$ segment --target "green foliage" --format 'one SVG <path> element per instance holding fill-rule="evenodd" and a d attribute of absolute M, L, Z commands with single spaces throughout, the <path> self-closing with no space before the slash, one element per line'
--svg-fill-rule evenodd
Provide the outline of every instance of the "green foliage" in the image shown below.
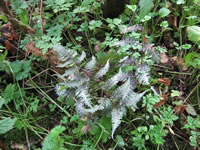
<path fill-rule="evenodd" d="M 161 144 L 163 145 L 165 141 L 163 138 L 165 135 L 166 137 L 166 132 L 163 128 L 161 124 L 157 124 L 159 125 L 150 125 L 149 129 L 145 126 L 141 126 L 139 127 L 135 130 L 130 133 L 132 133 L 134 137 L 133 138 L 133 146 L 138 148 L 136 149 L 140 150 L 145 149 L 146 146 L 145 145 L 146 141 L 150 140 L 152 143 L 153 144 Z"/>
<path fill-rule="evenodd" d="M 188 66 L 186 67 L 190 67 L 191 66 L 195 68 L 200 69 L 200 54 L 199 54 L 195 52 L 191 52 L 189 53 L 184 57 L 186 65 Z"/>
<path fill-rule="evenodd" d="M 105 144 L 109 138 L 112 128 L 112 124 L 110 118 L 104 117 L 102 117 L 98 122 L 98 124 L 94 125 L 93 126 L 91 131 L 89 132 L 93 135 L 96 136 L 96 139 L 101 139 L 103 143 L 104 142 Z"/>
<path fill-rule="evenodd" d="M 22 95 L 23 97 L 24 93 L 24 92 L 21 93 L 18 88 L 16 84 L 10 84 L 8 85 L 7 85 L 2 95 L 2 96 L 5 100 L 4 103 L 8 104 L 10 102 L 14 100 L 20 99 Z"/>
<path fill-rule="evenodd" d="M 12 119 L 8 117 L 6 118 L 5 118 L 2 120 L 0 120 L 0 134 L 4 134 L 12 129 L 13 129 L 13 127 L 15 123 L 15 122 L 17 119 L 16 118 Z"/>
<path fill-rule="evenodd" d="M 147 111 L 151 113 L 153 112 L 154 106 L 156 103 L 160 102 L 161 98 L 161 96 L 159 95 L 152 95 L 151 93 L 143 97 L 143 100 L 142 107 L 146 107 Z"/>
<path fill-rule="evenodd" d="M 159 11 L 159 16 L 162 18 L 168 16 L 170 14 L 170 10 L 167 8 L 161 8 Z"/>
<path fill-rule="evenodd" d="M 163 110 L 161 107 L 160 112 L 161 116 L 160 117 L 164 123 L 171 125 L 175 124 L 174 123 L 174 120 L 175 122 L 178 118 L 174 113 L 172 109 L 170 108 L 172 107 L 167 107 L 166 109 L 164 106 Z"/>
<path fill-rule="evenodd" d="M 30 74 L 31 68 L 32 70 L 31 66 L 31 62 L 30 60 L 24 61 L 15 60 L 17 61 L 13 62 L 10 64 L 13 72 L 15 76 L 16 80 L 21 80 L 28 77 Z"/>
<path fill-rule="evenodd" d="M 0 61 L 1 61 L 5 60 L 8 53 L 8 51 L 5 51 L 4 53 L 0 55 Z"/>
<path fill-rule="evenodd" d="M 186 129 L 193 129 L 200 128 L 200 123 L 199 125 L 200 117 L 199 115 L 195 120 L 193 117 L 189 116 L 187 118 L 187 124 L 185 124 L 183 128 Z"/>
<path fill-rule="evenodd" d="M 200 120 L 200 116 L 198 114 L 197 118 L 194 119 L 193 117 L 189 116 L 187 118 L 187 122 L 184 126 L 183 129 L 188 129 L 192 130 L 190 132 L 190 138 L 189 136 L 190 141 L 190 145 L 195 147 L 199 147 L 200 146 L 199 144 L 200 140 L 199 136 L 200 138 L 200 133 L 199 128 L 200 130 L 200 123 L 199 125 Z"/>
<path fill-rule="evenodd" d="M 52 128 L 50 132 L 45 139 L 42 145 L 42 147 L 43 145 L 42 150 L 65 150 L 64 145 L 64 139 L 61 137 L 60 136 L 61 133 L 66 130 L 66 128 L 62 126 L 57 126 L 53 128 L 53 130 Z"/>
<path fill-rule="evenodd" d="M 189 40 L 193 41 L 194 42 L 198 42 L 200 39 L 200 27 L 196 26 L 191 26 L 187 27 L 187 33 Z"/>
<path fill-rule="evenodd" d="M 140 8 L 139 15 L 142 20 L 151 10 L 153 6 L 153 1 L 151 0 L 140 0 L 139 3 Z"/>

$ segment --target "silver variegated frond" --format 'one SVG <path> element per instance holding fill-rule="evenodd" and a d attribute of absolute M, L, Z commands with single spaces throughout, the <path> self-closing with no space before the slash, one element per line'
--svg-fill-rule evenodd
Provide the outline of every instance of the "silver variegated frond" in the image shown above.
<path fill-rule="evenodd" d="M 121 69 L 122 68 L 120 68 L 118 73 L 116 74 L 108 80 L 105 84 L 103 88 L 106 89 L 107 88 L 111 88 L 116 85 L 119 81 L 124 81 L 127 77 L 126 73 L 123 73 Z"/>
<path fill-rule="evenodd" d="M 150 67 L 148 65 L 144 64 L 140 64 L 136 66 L 136 73 L 135 73 L 137 78 L 139 82 L 140 83 L 145 85 L 149 85 L 150 72 L 149 74 L 150 70 Z"/>
<path fill-rule="evenodd" d="M 59 59 L 64 62 L 65 61 L 69 60 L 67 59 L 71 59 L 75 58 L 76 55 L 77 57 L 77 52 L 73 50 L 67 49 L 66 50 L 63 46 L 59 45 L 54 45 L 54 47 L 53 47 L 57 52 L 59 56 Z"/>
<path fill-rule="evenodd" d="M 90 108 L 92 108 L 91 100 L 90 95 L 88 91 L 88 88 L 84 86 L 80 86 L 76 91 L 76 95 L 79 99 L 80 102 Z"/>
<path fill-rule="evenodd" d="M 96 63 L 96 59 L 93 55 L 92 58 L 87 64 L 86 63 L 85 69 L 90 71 L 95 67 Z"/>
<path fill-rule="evenodd" d="M 74 67 L 70 68 L 65 71 L 65 73 L 61 76 L 66 77 L 75 73 L 78 71 L 78 68 Z"/>
<path fill-rule="evenodd" d="M 57 84 L 55 88 L 56 90 L 56 94 L 59 96 L 63 97 L 67 97 L 68 95 L 66 88 L 63 84 Z"/>
<path fill-rule="evenodd" d="M 108 60 L 105 66 L 98 71 L 95 77 L 98 79 L 105 75 L 108 71 L 110 67 L 109 60 Z"/>
<path fill-rule="evenodd" d="M 65 84 L 66 87 L 69 88 L 78 88 L 88 81 L 88 78 L 80 78 L 76 80 L 69 81 L 66 83 Z"/>
<path fill-rule="evenodd" d="M 82 103 L 78 101 L 78 103 L 77 101 L 75 105 L 76 111 L 76 112 L 82 116 L 86 115 L 87 113 L 84 107 L 84 103 L 83 105 Z"/>
<path fill-rule="evenodd" d="M 57 67 L 61 68 L 68 67 L 70 66 L 68 65 L 70 65 L 75 62 L 73 61 L 75 60 L 71 59 L 62 64 L 57 65 Z"/>
<path fill-rule="evenodd" d="M 126 98 L 128 99 L 125 99 L 123 103 L 127 106 L 129 107 L 133 107 L 133 108 L 137 109 L 137 104 L 144 95 L 146 92 L 145 90 L 144 92 L 140 93 L 139 94 L 134 92 L 130 93 L 130 95 Z"/>
<path fill-rule="evenodd" d="M 86 54 L 83 50 L 82 53 L 80 57 L 78 57 L 77 61 L 76 59 L 76 64 L 80 64 L 86 57 Z"/>
<path fill-rule="evenodd" d="M 115 90 L 114 95 L 114 97 L 119 98 L 123 99 L 122 100 L 122 101 L 128 97 L 130 92 L 134 91 L 133 90 L 133 89 L 130 82 L 130 78 L 128 78 L 128 80 L 123 84 Z"/>
<path fill-rule="evenodd" d="M 125 108 L 115 108 L 111 110 L 113 111 L 111 113 L 112 121 L 112 139 L 114 135 L 114 133 L 115 131 L 120 124 L 121 122 L 121 120 L 126 111 Z"/>

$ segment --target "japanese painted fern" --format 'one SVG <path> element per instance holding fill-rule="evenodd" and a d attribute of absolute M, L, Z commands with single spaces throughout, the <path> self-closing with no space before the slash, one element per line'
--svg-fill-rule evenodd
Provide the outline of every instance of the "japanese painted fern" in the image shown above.
<path fill-rule="evenodd" d="M 143 70 L 137 71 L 135 76 L 133 72 L 131 73 L 127 73 L 123 72 L 119 65 L 124 66 L 127 62 L 131 62 L 130 57 L 126 57 L 118 62 L 116 65 L 111 67 L 110 61 L 109 58 L 105 64 L 99 64 L 96 57 L 92 56 L 91 60 L 86 63 L 86 55 L 84 50 L 80 56 L 75 50 L 66 49 L 62 46 L 54 46 L 58 54 L 60 59 L 63 63 L 57 67 L 66 68 L 65 74 L 58 75 L 63 81 L 56 86 L 56 91 L 58 95 L 63 97 L 72 96 L 76 97 L 76 102 L 75 106 L 78 113 L 83 116 L 89 113 L 94 113 L 98 111 L 107 111 L 107 114 L 110 114 L 112 119 L 112 138 L 115 131 L 120 124 L 122 118 L 126 113 L 126 108 L 129 107 L 137 108 L 136 104 L 146 92 L 138 93 L 134 92 L 134 87 L 136 87 L 136 78 L 138 78 L 137 82 L 138 81 L 145 84 L 148 84 L 149 75 L 144 71 L 149 70 L 146 66 L 142 66 Z M 109 73 L 112 67 L 117 67 L 115 73 Z"/>

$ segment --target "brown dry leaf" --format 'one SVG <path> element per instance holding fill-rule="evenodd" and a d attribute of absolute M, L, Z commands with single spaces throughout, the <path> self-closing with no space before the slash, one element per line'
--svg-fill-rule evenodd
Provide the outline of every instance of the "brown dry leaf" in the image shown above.
<path fill-rule="evenodd" d="M 177 114 L 180 114 L 184 112 L 186 108 L 186 106 L 184 105 L 178 105 L 174 108 L 174 112 Z"/>
<path fill-rule="evenodd" d="M 14 29 L 11 24 L 4 24 L 1 29 L 2 33 L 2 36 L 6 39 L 12 41 L 18 41 L 18 36 L 15 32 Z"/>
<path fill-rule="evenodd" d="M 35 56 L 38 57 L 40 56 L 44 59 L 42 60 L 47 60 L 47 58 L 44 54 L 43 56 L 42 50 L 40 50 L 40 49 L 35 47 L 35 43 L 31 41 L 32 42 L 27 43 L 26 47 L 27 49 L 27 54 L 31 53 Z"/>
<path fill-rule="evenodd" d="M 183 71 L 186 71 L 188 68 L 186 66 L 183 58 L 180 58 L 176 56 L 172 57 L 171 56 L 170 60 L 174 65 L 179 66 L 181 67 Z"/>
<path fill-rule="evenodd" d="M 16 49 L 12 43 L 10 41 L 6 40 L 5 41 L 6 49 L 13 55 L 15 55 L 17 50 Z"/>
<path fill-rule="evenodd" d="M 60 62 L 56 51 L 54 50 L 50 50 L 45 53 L 47 54 L 43 54 L 41 49 L 40 49 L 36 47 L 35 48 L 35 43 L 31 41 L 32 42 L 27 43 L 26 47 L 27 49 L 27 54 L 32 53 L 33 55 L 37 57 L 41 56 L 43 60 L 48 60 L 50 63 L 52 68 L 55 69 L 56 69 L 56 67 Z"/>
<path fill-rule="evenodd" d="M 188 69 L 186 66 L 183 58 L 178 58 L 177 60 L 177 64 L 181 66 L 182 70 L 185 71 Z"/>
<path fill-rule="evenodd" d="M 168 78 L 159 78 L 158 81 L 158 83 L 161 83 L 165 85 L 165 86 L 169 86 L 171 82 L 172 81 Z"/>
<path fill-rule="evenodd" d="M 160 100 L 160 102 L 156 103 L 153 107 L 156 109 L 160 107 L 165 104 L 166 100 Z"/>
<path fill-rule="evenodd" d="M 161 58 L 161 64 L 165 64 L 168 63 L 169 60 L 167 55 L 165 54 L 167 53 L 162 53 L 160 54 Z"/>
<path fill-rule="evenodd" d="M 165 104 L 167 98 L 169 94 L 166 94 L 162 95 L 162 100 L 159 101 L 161 102 L 156 103 L 154 106 L 155 110 L 156 109 Z"/>
<path fill-rule="evenodd" d="M 169 94 L 166 94 L 162 95 L 163 100 L 167 100 L 167 98 Z"/>

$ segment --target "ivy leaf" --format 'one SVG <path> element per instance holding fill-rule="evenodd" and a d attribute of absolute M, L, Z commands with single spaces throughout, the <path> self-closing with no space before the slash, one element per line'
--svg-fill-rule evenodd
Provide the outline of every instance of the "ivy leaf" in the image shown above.
<path fill-rule="evenodd" d="M 142 18 L 148 14 L 151 10 L 151 9 L 153 6 L 153 1 L 151 0 L 140 0 L 139 5 L 140 6 L 139 17 Z"/>
<path fill-rule="evenodd" d="M 2 120 L 0 120 L 0 134 L 3 134 L 7 132 L 12 129 L 13 129 L 13 127 L 15 123 L 15 122 L 17 119 L 16 118 L 12 119 L 8 117 L 9 118 L 6 118 Z"/>

